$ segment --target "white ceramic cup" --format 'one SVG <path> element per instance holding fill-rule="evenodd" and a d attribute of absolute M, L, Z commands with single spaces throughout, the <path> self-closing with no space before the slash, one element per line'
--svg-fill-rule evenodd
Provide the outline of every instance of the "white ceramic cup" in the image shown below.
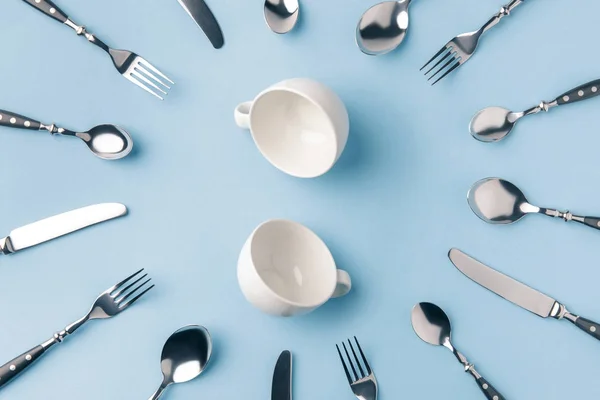
<path fill-rule="evenodd" d="M 349 118 L 346 108 L 340 98 L 328 87 L 311 79 L 296 78 L 278 83 L 261 92 L 253 101 L 240 104 L 235 111 L 235 119 L 238 126 L 250 130 L 254 141 L 262 154 L 269 162 L 282 171 L 295 177 L 310 178 L 319 176 L 330 170 L 339 158 L 345 148 L 349 131 Z"/>
<path fill-rule="evenodd" d="M 348 273 L 336 268 L 335 262 L 327 246 L 316 234 L 306 227 L 295 222 L 284 220 L 270 220 L 258 226 L 247 240 L 239 256 L 237 273 L 240 287 L 247 300 L 256 307 L 266 313 L 278 316 L 292 316 L 310 312 L 322 305 L 331 298 L 345 296 L 351 289 L 351 280 Z"/>

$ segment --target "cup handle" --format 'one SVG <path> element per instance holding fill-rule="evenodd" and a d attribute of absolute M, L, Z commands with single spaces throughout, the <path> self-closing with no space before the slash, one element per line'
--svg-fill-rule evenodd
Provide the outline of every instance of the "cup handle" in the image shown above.
<path fill-rule="evenodd" d="M 250 112 L 253 102 L 249 101 L 239 104 L 234 111 L 234 117 L 237 125 L 241 128 L 250 130 Z"/>
<path fill-rule="evenodd" d="M 337 278 L 336 287 L 332 296 L 332 298 L 336 298 L 344 296 L 350 292 L 352 285 L 351 279 L 349 274 L 345 270 L 337 269 Z"/>

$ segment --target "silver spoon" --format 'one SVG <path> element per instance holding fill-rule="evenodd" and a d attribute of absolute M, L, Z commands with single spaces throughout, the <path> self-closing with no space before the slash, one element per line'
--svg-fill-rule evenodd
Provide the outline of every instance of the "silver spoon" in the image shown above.
<path fill-rule="evenodd" d="M 84 141 L 90 150 L 98 157 L 107 160 L 113 160 L 122 158 L 128 155 L 131 151 L 133 146 L 133 142 L 129 134 L 124 130 L 117 126 L 105 124 L 97 126 L 86 132 L 76 132 L 58 127 L 54 124 L 49 125 L 45 125 L 35 120 L 18 114 L 3 110 L 0 110 L 0 126 L 40 131 L 41 130 L 46 130 L 52 134 L 58 134 L 66 136 L 74 136 L 79 138 Z"/>
<path fill-rule="evenodd" d="M 451 351 L 469 374 L 474 377 L 479 387 L 489 400 L 504 400 L 503 396 L 486 380 L 476 371 L 473 364 L 469 363 L 465 356 L 460 353 L 451 343 L 451 324 L 448 317 L 441 308 L 434 304 L 424 302 L 414 306 L 411 317 L 413 329 L 420 339 L 432 345 L 445 347 Z"/>
<path fill-rule="evenodd" d="M 408 10 L 411 0 L 401 0 L 399 1 L 389 1 L 380 3 L 373 6 L 364 13 L 359 22 L 356 31 L 356 41 L 358 46 L 363 53 L 370 55 L 382 55 L 390 52 L 399 46 L 405 38 L 409 23 L 409 17 Z"/>
<path fill-rule="evenodd" d="M 266 23 L 270 27 L 272 31 L 279 34 L 283 34 L 287 33 L 293 29 L 297 22 L 299 14 L 299 4 L 298 0 L 265 0 L 264 11 Z"/>
<path fill-rule="evenodd" d="M 149 400 L 158 400 L 162 395 L 167 387 L 175 383 L 183 383 L 192 380 L 201 374 L 205 369 L 210 359 L 212 352 L 212 341 L 208 330 L 201 326 L 191 325 L 182 328 L 173 333 L 166 342 L 163 348 L 161 358 L 161 368 L 163 375 L 163 381 L 155 393 L 151 396 Z"/>
<path fill-rule="evenodd" d="M 488 107 L 478 112 L 472 119 L 469 128 L 470 132 L 474 138 L 482 142 L 493 142 L 501 140 L 509 134 L 515 125 L 522 117 L 547 111 L 557 106 L 571 103 L 595 97 L 600 94 L 600 80 L 595 80 L 571 90 L 567 92 L 550 102 L 543 101 L 538 105 L 522 112 L 513 112 L 507 109 L 500 107 Z"/>
<path fill-rule="evenodd" d="M 566 221 L 575 221 L 586 225 L 596 229 L 600 229 L 600 218 L 596 217 L 587 217 L 574 215 L 568 211 L 563 212 L 553 209 L 543 208 L 530 204 L 520 189 L 510 182 L 499 178 L 486 178 L 475 183 L 468 192 L 468 202 L 470 207 L 477 216 L 484 221 L 493 224 L 510 224 L 519 220 L 528 214 L 533 213 L 541 214 L 553 217 L 562 218 Z"/>

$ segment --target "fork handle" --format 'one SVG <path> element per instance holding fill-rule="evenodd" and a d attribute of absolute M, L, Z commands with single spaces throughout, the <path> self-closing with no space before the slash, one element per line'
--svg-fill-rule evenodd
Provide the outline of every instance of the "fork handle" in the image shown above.
<path fill-rule="evenodd" d="M 0 367 L 0 388 L 4 386 L 26 369 L 44 354 L 45 348 L 41 345 L 39 345 L 22 354 Z"/>
<path fill-rule="evenodd" d="M 592 98 L 600 95 L 600 78 L 577 87 L 563 94 L 556 99 L 556 102 L 560 105 L 562 105 Z"/>
<path fill-rule="evenodd" d="M 510 15 L 514 8 L 515 8 L 526 0 L 512 0 L 510 3 L 502 7 L 500 11 L 496 14 L 481 28 L 482 34 L 500 22 L 501 19 L 505 17 Z"/>
<path fill-rule="evenodd" d="M 0 109 L 0 126 L 10 127 L 17 128 L 33 130 L 40 130 L 41 127 L 41 123 L 33 119 L 11 112 Z"/>
<path fill-rule="evenodd" d="M 50 0 L 22 0 L 43 13 L 48 16 L 62 23 L 66 23 L 68 16 L 58 7 Z"/>

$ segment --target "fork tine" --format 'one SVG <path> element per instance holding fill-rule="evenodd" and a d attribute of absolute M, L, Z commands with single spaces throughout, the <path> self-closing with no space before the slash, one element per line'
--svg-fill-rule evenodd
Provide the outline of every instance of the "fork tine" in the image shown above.
<path fill-rule="evenodd" d="M 450 68 L 439 78 L 434 82 L 433 81 L 432 86 L 434 85 L 449 74 L 461 65 L 460 61 L 458 61 Z"/>
<path fill-rule="evenodd" d="M 420 68 L 420 72 L 421 71 L 426 68 L 428 64 L 429 64 L 439 56 L 446 51 L 448 44 L 447 44 L 441 48 L 427 63 Z"/>
<path fill-rule="evenodd" d="M 336 343 L 336 348 L 341 361 L 347 378 L 350 385 L 351 383 L 352 385 L 353 381 L 351 377 L 350 374 L 343 357 L 338 345 Z"/>
<path fill-rule="evenodd" d="M 348 362 L 354 374 L 355 379 L 353 380 L 358 380 L 359 378 L 359 377 L 354 366 L 352 362 L 352 360 L 347 349 L 345 345 L 345 343 L 342 343 L 344 349 L 347 357 Z"/>
<path fill-rule="evenodd" d="M 361 355 L 369 375 L 372 373 L 370 366 L 366 358 L 358 341 L 355 335 L 354 338 L 354 339 L 358 347 L 359 351 Z"/>
<path fill-rule="evenodd" d="M 153 95 L 161 100 L 165 99 L 151 90 L 141 82 L 139 81 L 137 77 L 132 74 L 128 74 L 126 75 L 125 75 L 128 80 L 149 93 Z"/>
<path fill-rule="evenodd" d="M 118 305 L 120 309 L 123 310 L 130 306 L 145 294 L 153 288 L 156 286 L 154 284 L 149 287 L 133 298 L 124 303 Z M 140 288 L 150 280 L 149 280 L 140 285 L 141 286 L 136 289 L 137 290 Z"/>
<path fill-rule="evenodd" d="M 151 81 L 145 76 L 136 70 L 131 70 L 131 74 L 137 78 L 143 81 L 163 94 L 166 95 L 167 93 Z"/>
<path fill-rule="evenodd" d="M 117 289 L 119 288 L 134 277 L 143 271 L 145 270 L 143 268 L 128 277 L 122 281 L 111 287 L 103 293 L 107 293 L 109 294 L 113 292 Z"/>
<path fill-rule="evenodd" d="M 168 89 L 172 88 L 166 84 L 151 72 L 142 65 L 141 64 L 137 64 L 134 68 L 138 71 L 144 72 L 142 73 L 147 77 L 152 79 Z"/>
<path fill-rule="evenodd" d="M 126 287 L 119 290 L 113 295 L 111 296 L 116 299 L 117 298 L 122 294 L 128 290 L 140 281 L 145 278 L 148 274 L 147 273 L 142 276 Z"/>
<path fill-rule="evenodd" d="M 361 374 L 360 377 L 361 379 L 365 377 L 364 371 L 358 358 L 354 348 L 351 341 L 349 339 L 348 341 L 349 345 L 351 350 L 353 354 L 358 368 Z"/>
<path fill-rule="evenodd" d="M 459 61 L 456 57 L 456 55 L 453 55 L 449 61 L 441 67 L 432 75 L 428 78 L 428 81 L 432 80 L 433 78 L 441 72 L 443 71 L 450 65 L 454 62 L 459 62 Z"/>
<path fill-rule="evenodd" d="M 150 282 L 151 278 L 147 279 L 147 280 L 140 284 L 120 298 L 115 298 L 115 303 L 118 304 L 122 303 L 129 298 L 134 294 L 147 283 Z M 132 286 L 134 285 L 129 285 Z"/>
<path fill-rule="evenodd" d="M 440 58 L 440 60 L 428 70 L 423 74 L 426 75 L 427 75 L 437 67 L 449 57 L 451 57 L 453 53 L 451 48 L 449 49 L 447 49 L 447 53 L 444 57 Z"/>
<path fill-rule="evenodd" d="M 144 59 L 140 57 L 138 61 L 138 65 L 143 63 L 145 66 L 146 67 L 162 77 L 172 84 L 175 84 L 175 82 L 174 82 L 156 68 L 154 66 Z"/>

